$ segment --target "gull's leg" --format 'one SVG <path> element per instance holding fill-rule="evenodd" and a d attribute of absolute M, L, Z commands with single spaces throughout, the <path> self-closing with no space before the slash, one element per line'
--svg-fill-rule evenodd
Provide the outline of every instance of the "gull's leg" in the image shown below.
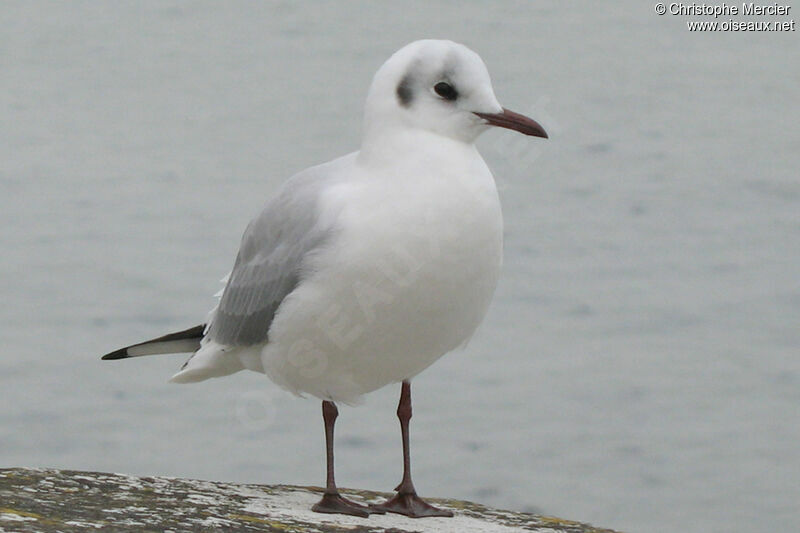
<path fill-rule="evenodd" d="M 403 381 L 400 400 L 398 405 L 397 414 L 400 421 L 403 447 L 403 477 L 401 483 L 394 489 L 398 492 L 394 497 L 382 504 L 371 505 L 376 509 L 405 515 L 413 518 L 424 517 L 453 517 L 453 512 L 432 506 L 417 496 L 411 477 L 409 443 L 409 421 L 412 415 L 410 381 Z"/>
<path fill-rule="evenodd" d="M 352 515 L 362 517 L 368 517 L 370 513 L 380 513 L 384 511 L 375 510 L 347 499 L 341 496 L 336 486 L 334 472 L 334 456 L 333 452 L 334 442 L 334 427 L 338 412 L 336 405 L 330 401 L 322 401 L 322 410 L 325 427 L 327 471 L 326 490 L 320 501 L 312 507 L 312 511 L 323 513 L 334 513 Z"/>

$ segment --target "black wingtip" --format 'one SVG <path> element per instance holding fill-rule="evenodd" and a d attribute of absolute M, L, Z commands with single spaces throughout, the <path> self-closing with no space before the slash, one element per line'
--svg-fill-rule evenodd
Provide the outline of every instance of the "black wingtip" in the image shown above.
<path fill-rule="evenodd" d="M 180 331 L 172 333 L 140 343 L 128 346 L 109 353 L 101 357 L 101 360 L 116 360 L 134 357 L 136 356 L 129 355 L 128 350 L 131 348 L 152 343 L 164 342 L 188 339 L 197 339 L 198 349 L 200 341 L 204 335 L 206 324 L 202 324 Z"/>
<path fill-rule="evenodd" d="M 108 353 L 101 357 L 101 360 L 116 360 L 121 359 L 128 358 L 128 348 L 124 348 Z"/>

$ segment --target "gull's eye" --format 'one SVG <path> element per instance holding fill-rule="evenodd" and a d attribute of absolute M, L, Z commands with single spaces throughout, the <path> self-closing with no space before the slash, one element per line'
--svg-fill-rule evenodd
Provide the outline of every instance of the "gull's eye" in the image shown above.
<path fill-rule="evenodd" d="M 435 93 L 446 100 L 453 101 L 457 99 L 458 93 L 453 86 L 446 82 L 438 82 L 434 87 Z"/>

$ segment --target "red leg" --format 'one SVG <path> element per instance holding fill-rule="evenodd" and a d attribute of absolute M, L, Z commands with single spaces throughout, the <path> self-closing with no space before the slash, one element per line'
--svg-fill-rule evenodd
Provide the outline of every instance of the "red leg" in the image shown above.
<path fill-rule="evenodd" d="M 372 513 L 381 513 L 386 511 L 375 510 L 347 499 L 340 495 L 335 483 L 333 446 L 335 421 L 338 415 L 338 409 L 332 401 L 322 401 L 322 408 L 325 426 L 327 471 L 326 488 L 325 493 L 319 502 L 312 507 L 312 511 L 323 513 L 332 513 L 352 515 L 362 517 L 367 517 Z"/>
<path fill-rule="evenodd" d="M 370 506 L 376 509 L 405 515 L 413 518 L 434 516 L 443 517 L 452 517 L 453 513 L 448 510 L 440 509 L 429 504 L 420 498 L 417 494 L 411 478 L 409 440 L 409 422 L 412 416 L 410 381 L 403 381 L 400 400 L 398 405 L 397 414 L 400 421 L 403 449 L 403 477 L 401 483 L 395 488 L 397 495 L 384 503 Z"/>

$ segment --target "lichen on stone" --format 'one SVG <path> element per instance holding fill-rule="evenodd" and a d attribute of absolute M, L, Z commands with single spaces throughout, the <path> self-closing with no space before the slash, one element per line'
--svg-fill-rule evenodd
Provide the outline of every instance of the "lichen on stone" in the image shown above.
<path fill-rule="evenodd" d="M 251 531 L 281 533 L 426 533 L 508 533 L 528 531 L 544 533 L 614 533 L 576 522 L 531 514 L 499 510 L 468 502 L 444 499 L 431 499 L 436 505 L 452 509 L 456 517 L 413 519 L 398 515 L 376 515 L 366 518 L 338 515 L 320 515 L 309 510 L 323 491 L 318 487 L 240 484 L 158 477 L 137 477 L 119 474 L 39 469 L 0 469 L 0 531 L 49 533 L 54 532 L 107 531 L 124 532 Z M 366 503 L 382 501 L 388 494 L 361 490 L 342 490 L 348 497 Z"/>

